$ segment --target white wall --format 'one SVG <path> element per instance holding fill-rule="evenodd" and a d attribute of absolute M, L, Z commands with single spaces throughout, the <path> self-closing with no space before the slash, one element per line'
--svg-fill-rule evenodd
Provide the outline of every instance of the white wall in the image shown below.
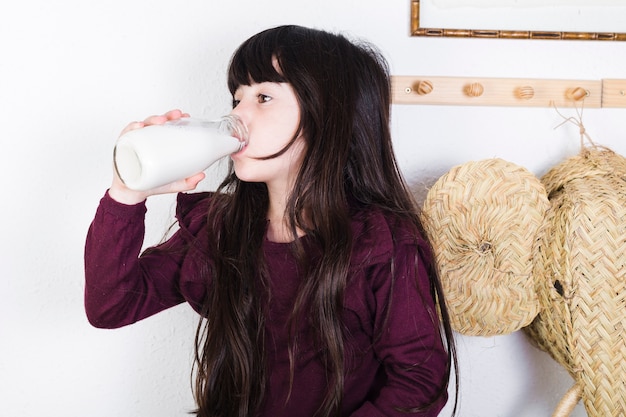
<path fill-rule="evenodd" d="M 583 79 L 626 78 L 626 43 L 453 39 L 420 39 L 408 37 L 409 1 L 275 0 L 271 1 L 151 0 L 89 2 L 82 0 L 24 0 L 5 7 L 0 15 L 0 179 L 2 187 L 0 261 L 0 416 L 109 417 L 182 416 L 193 407 L 189 376 L 193 337 L 197 317 L 184 305 L 127 328 L 110 331 L 91 329 L 82 308 L 84 236 L 99 199 L 109 184 L 112 143 L 127 122 L 178 107 L 198 116 L 217 116 L 227 112 L 229 104 L 224 72 L 231 51 L 249 35 L 276 24 L 294 23 L 347 32 L 374 41 L 388 57 L 394 74 Z M 393 125 L 401 166 L 418 194 L 455 163 L 496 156 L 521 164 L 538 175 L 579 148 L 578 128 L 569 124 L 555 129 L 562 121 L 553 109 L 394 106 Z M 506 337 L 482 338 L 459 337 L 461 372 L 461 417 L 546 417 L 573 381 L 548 355 L 533 349 L 520 332 Z M 585 123 L 592 138 L 626 155 L 624 110 L 585 110 Z M 169 222 L 173 200 L 162 196 L 151 202 L 147 242 L 155 243 Z M 586 415 L 579 405 L 575 416 Z"/>

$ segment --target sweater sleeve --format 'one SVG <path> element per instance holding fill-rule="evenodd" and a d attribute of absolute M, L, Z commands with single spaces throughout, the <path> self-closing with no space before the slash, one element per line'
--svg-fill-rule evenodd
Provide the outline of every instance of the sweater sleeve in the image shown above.
<path fill-rule="evenodd" d="M 374 322 L 375 334 L 380 335 L 374 342 L 374 351 L 386 374 L 386 379 L 377 396 L 363 404 L 351 417 L 403 416 L 410 415 L 425 417 L 437 416 L 447 401 L 447 392 L 437 399 L 439 391 L 446 386 L 448 355 L 440 336 L 438 314 L 431 294 L 426 262 L 430 261 L 425 245 L 414 240 L 395 243 L 393 261 L 374 266 L 371 279 L 374 284 L 375 303 Z M 408 413 L 399 409 L 414 410 Z"/>
<path fill-rule="evenodd" d="M 107 193 L 101 200 L 87 234 L 84 257 L 85 275 L 85 308 L 88 320 L 93 326 L 103 328 L 116 328 L 131 324 L 185 301 L 179 289 L 180 270 L 184 256 L 183 243 L 176 233 L 166 243 L 146 251 L 140 256 L 145 231 L 144 220 L 146 209 L 145 203 L 130 206 L 116 202 Z"/>

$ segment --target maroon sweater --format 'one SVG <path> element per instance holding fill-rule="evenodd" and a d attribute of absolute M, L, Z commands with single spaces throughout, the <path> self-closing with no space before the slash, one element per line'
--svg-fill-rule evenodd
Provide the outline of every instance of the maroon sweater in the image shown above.
<path fill-rule="evenodd" d="M 343 416 L 407 416 L 396 407 L 414 407 L 430 402 L 444 380 L 447 356 L 432 318 L 437 317 L 430 293 L 425 262 L 431 262 L 425 243 L 396 221 L 378 211 L 361 211 L 353 218 L 352 227 L 355 245 L 351 261 L 351 273 L 346 289 L 342 318 L 346 330 L 345 352 L 346 366 Z M 212 284 L 198 277 L 198 249 L 186 244 L 191 237 L 198 240 L 197 248 L 209 239 L 205 226 L 209 194 L 179 194 L 177 212 L 180 228 L 167 242 L 140 255 L 144 232 L 145 203 L 132 206 L 116 203 L 107 193 L 101 201 L 88 233 L 85 252 L 86 287 L 85 303 L 88 319 L 95 327 L 116 328 L 136 322 L 175 305 L 187 302 L 197 311 L 201 309 L 203 296 Z M 313 346 L 313 340 L 305 320 L 301 320 L 299 346 L 292 391 L 287 401 L 289 378 L 288 330 L 286 325 L 300 280 L 290 245 L 265 241 L 263 249 L 268 268 L 272 299 L 266 323 L 266 333 L 269 380 L 263 409 L 259 416 L 275 417 L 312 416 L 320 405 L 326 389 L 325 371 Z M 436 416 L 446 402 L 443 397 L 435 406 L 420 416 Z M 396 280 L 392 283 L 391 274 L 392 262 Z"/>

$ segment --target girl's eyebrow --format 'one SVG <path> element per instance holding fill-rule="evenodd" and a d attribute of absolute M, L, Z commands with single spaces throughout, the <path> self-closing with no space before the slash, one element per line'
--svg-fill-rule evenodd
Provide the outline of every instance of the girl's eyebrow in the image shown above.
<path fill-rule="evenodd" d="M 242 88 L 246 87 L 255 88 L 253 87 L 265 88 L 278 89 L 282 89 L 284 84 L 288 84 L 287 83 L 281 82 L 263 81 L 265 82 L 253 83 L 249 85 L 240 85 L 235 91 L 233 95 L 234 95 L 241 91 Z"/>

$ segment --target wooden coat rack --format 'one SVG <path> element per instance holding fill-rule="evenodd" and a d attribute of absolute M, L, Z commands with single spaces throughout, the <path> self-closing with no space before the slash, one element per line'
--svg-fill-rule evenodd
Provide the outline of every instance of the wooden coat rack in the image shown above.
<path fill-rule="evenodd" d="M 392 99 L 394 104 L 455 105 L 551 107 L 570 107 L 584 103 L 585 108 L 626 107 L 626 80 L 616 79 L 589 80 L 527 79 L 414 76 L 392 76 Z"/>

